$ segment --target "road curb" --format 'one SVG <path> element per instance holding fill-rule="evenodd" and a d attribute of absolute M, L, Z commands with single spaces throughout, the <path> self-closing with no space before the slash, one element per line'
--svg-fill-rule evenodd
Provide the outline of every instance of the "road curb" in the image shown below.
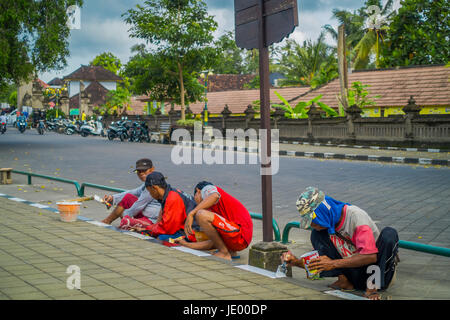
<path fill-rule="evenodd" d="M 395 157 L 371 155 L 346 154 L 336 153 L 307 152 L 301 151 L 295 151 L 279 150 L 279 155 L 283 156 L 304 157 L 309 158 L 330 159 L 347 160 L 368 161 L 388 163 L 416 164 L 425 165 L 429 165 L 450 166 L 450 160 L 433 159 L 425 158 Z M 248 153 L 253 153 L 257 152 L 257 149 L 244 147 L 239 147 L 235 146 L 231 148 L 227 146 L 222 146 L 222 148 L 216 148 L 217 150 L 230 151 L 236 151 Z M 210 149 L 211 145 L 195 142 L 186 142 L 177 143 L 180 146 Z"/>

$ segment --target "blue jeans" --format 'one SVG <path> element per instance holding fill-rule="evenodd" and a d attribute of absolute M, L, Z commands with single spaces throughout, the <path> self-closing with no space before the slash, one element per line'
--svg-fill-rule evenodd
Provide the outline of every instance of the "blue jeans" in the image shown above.
<path fill-rule="evenodd" d="M 380 285 L 381 289 L 386 289 L 390 283 L 394 274 L 395 268 L 395 257 L 398 251 L 398 244 L 399 238 L 396 230 L 390 227 L 386 227 L 381 232 L 376 242 L 376 246 L 378 250 L 376 264 L 380 269 L 381 278 L 380 281 Z M 365 290 L 367 286 L 367 280 L 371 274 L 366 272 L 369 265 L 353 268 L 343 268 L 320 272 L 322 277 L 336 277 L 342 274 L 351 282 L 356 289 L 361 290 Z M 332 259 L 342 259 L 342 258 L 333 244 L 330 239 L 327 230 L 319 231 L 313 230 L 311 234 L 311 241 L 314 249 L 318 251 L 320 256 L 324 256 L 325 255 Z"/>

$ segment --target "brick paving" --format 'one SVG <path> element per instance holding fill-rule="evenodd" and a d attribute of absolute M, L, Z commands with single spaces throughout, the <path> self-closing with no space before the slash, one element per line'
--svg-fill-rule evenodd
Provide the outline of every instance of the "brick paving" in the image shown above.
<path fill-rule="evenodd" d="M 232 263 L 224 262 L 212 257 L 204 258 L 170 248 L 163 245 L 131 237 L 116 231 L 100 227 L 81 221 L 70 223 L 61 222 L 58 214 L 12 201 L 4 198 L 0 198 L 0 299 L 40 300 L 77 299 L 87 300 L 100 299 L 186 300 L 208 300 L 315 299 L 334 299 L 334 297 L 313 289 L 302 287 L 288 279 L 273 279 L 254 273 L 236 268 Z M 66 273 L 67 268 L 72 265 L 79 266 L 81 275 L 81 290 L 69 290 L 66 283 L 70 274 Z"/>

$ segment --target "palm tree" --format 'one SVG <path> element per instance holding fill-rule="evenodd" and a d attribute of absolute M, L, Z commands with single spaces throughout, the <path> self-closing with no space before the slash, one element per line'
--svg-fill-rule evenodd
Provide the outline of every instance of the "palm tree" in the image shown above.
<path fill-rule="evenodd" d="M 375 66 L 379 68 L 380 60 L 380 54 L 383 43 L 383 38 L 386 33 L 388 21 L 394 12 L 392 10 L 393 0 L 387 0 L 386 4 L 382 6 L 381 0 L 368 0 L 363 7 L 353 12 L 335 9 L 333 11 L 333 17 L 338 20 L 340 24 L 344 24 L 349 56 L 353 69 L 363 69 L 368 67 L 372 56 L 375 55 Z M 325 25 L 324 28 L 328 34 L 337 40 L 338 34 L 330 25 Z M 376 11 L 372 6 L 377 7 Z"/>
<path fill-rule="evenodd" d="M 335 49 L 327 45 L 324 41 L 325 35 L 323 31 L 315 42 L 308 40 L 304 41 L 302 46 L 292 39 L 287 40 L 285 45 L 280 50 L 280 56 L 277 71 L 285 75 L 287 79 L 283 79 L 279 82 L 282 86 L 297 85 L 309 85 L 313 87 L 327 82 L 337 76 L 337 62 Z"/>

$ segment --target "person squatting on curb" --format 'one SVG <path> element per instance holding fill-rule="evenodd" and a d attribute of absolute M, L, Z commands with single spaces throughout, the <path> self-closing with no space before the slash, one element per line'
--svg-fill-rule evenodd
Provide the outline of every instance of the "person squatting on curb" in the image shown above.
<path fill-rule="evenodd" d="M 159 172 L 152 172 L 147 176 L 145 184 L 146 188 L 154 199 L 156 199 L 161 205 L 161 211 L 156 223 L 143 227 L 138 227 L 134 229 L 142 234 L 147 235 L 166 241 L 170 239 L 174 239 L 185 236 L 184 230 L 184 223 L 186 219 L 186 214 L 195 207 L 195 203 L 192 197 L 181 191 L 170 186 L 166 181 L 164 176 Z M 188 241 L 196 241 L 195 235 L 188 236 Z M 194 227 L 198 230 L 198 226 Z"/>
<path fill-rule="evenodd" d="M 145 187 L 146 177 L 155 170 L 152 161 L 149 159 L 141 159 L 136 162 L 135 171 L 139 179 L 144 183 L 136 189 L 130 190 L 114 195 L 104 195 L 104 201 L 112 205 L 116 205 L 116 206 L 112 213 L 106 218 L 102 222 L 106 224 L 110 224 L 118 218 L 122 218 L 119 229 L 130 230 L 136 227 L 144 227 L 153 223 L 156 223 L 161 210 L 161 206 L 159 202 L 153 198 Z"/>
<path fill-rule="evenodd" d="M 190 210 L 187 216 L 184 228 L 187 235 L 193 235 L 192 225 L 197 222 L 201 229 L 207 236 L 207 240 L 191 243 L 182 239 L 176 241 L 182 245 L 193 249 L 202 250 L 218 249 L 213 255 L 228 260 L 232 260 L 232 258 L 238 258 L 236 251 L 242 251 L 250 245 L 253 234 L 253 225 L 251 217 L 247 209 L 243 206 L 241 202 L 229 194 L 219 187 L 209 182 L 204 181 L 197 184 L 194 190 L 194 198 L 197 205 L 193 210 Z"/>
<path fill-rule="evenodd" d="M 350 290 L 365 290 L 365 297 L 374 300 L 382 299 L 376 289 L 384 290 L 390 286 L 395 278 L 396 268 L 399 261 L 398 254 L 398 246 L 399 238 L 396 230 L 390 227 L 386 227 L 380 232 L 370 216 L 363 210 L 356 206 L 338 201 L 326 195 L 318 189 L 313 187 L 308 187 L 300 196 L 296 204 L 301 217 L 300 227 L 304 229 L 312 228 L 311 237 L 312 246 L 319 252 L 319 258 L 311 260 L 308 266 L 309 270 L 317 270 L 321 277 L 338 277 L 337 281 L 329 286 L 335 289 Z M 290 265 L 305 268 L 303 260 L 296 257 L 289 250 L 280 257 Z M 379 267 L 379 279 L 375 279 L 375 287 L 371 281 L 371 264 Z"/>

